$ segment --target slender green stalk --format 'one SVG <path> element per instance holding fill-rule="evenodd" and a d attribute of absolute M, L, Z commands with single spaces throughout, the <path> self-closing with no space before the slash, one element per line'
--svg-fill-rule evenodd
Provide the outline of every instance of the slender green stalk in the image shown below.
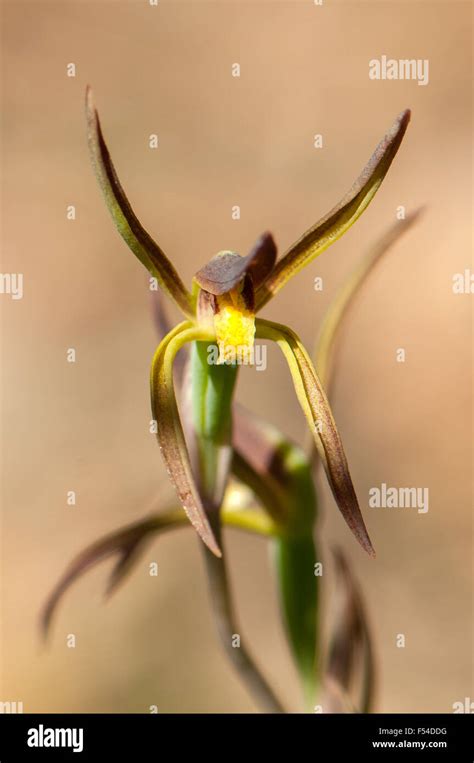
<path fill-rule="evenodd" d="M 222 541 L 220 510 L 232 452 L 231 445 L 232 423 L 231 405 L 237 370 L 236 365 L 213 365 L 208 363 L 208 342 L 195 342 L 192 346 L 191 355 L 192 418 L 197 445 L 197 463 L 194 467 L 200 486 L 201 495 L 213 531 L 220 548 L 222 549 Z M 283 713 L 284 709 L 242 642 L 242 638 L 235 614 L 225 556 L 218 558 L 207 547 L 203 546 L 212 606 L 218 632 L 224 651 L 258 704 L 268 713 Z M 235 636 L 239 637 L 237 645 Z"/>
<path fill-rule="evenodd" d="M 236 618 L 231 594 L 227 568 L 224 557 L 218 558 L 204 545 L 204 552 L 212 607 L 219 636 L 226 655 L 247 687 L 259 706 L 269 713 L 285 713 L 284 709 L 243 643 L 242 637 Z M 215 526 L 216 537 L 222 549 L 222 538 Z M 233 640 L 239 635 L 239 646 L 233 646 Z"/>

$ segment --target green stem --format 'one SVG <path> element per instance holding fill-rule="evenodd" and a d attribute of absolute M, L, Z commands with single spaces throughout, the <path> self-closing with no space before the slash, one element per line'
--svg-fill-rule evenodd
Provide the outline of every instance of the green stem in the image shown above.
<path fill-rule="evenodd" d="M 206 508 L 211 525 L 219 546 L 223 551 L 220 512 L 232 454 L 231 438 L 232 432 L 232 399 L 238 368 L 234 365 L 214 365 L 208 363 L 208 342 L 194 342 L 191 351 L 192 418 L 197 447 L 197 462 L 194 466 L 200 486 L 201 497 Z M 211 602 L 221 643 L 227 656 L 257 702 L 266 712 L 277 713 L 285 712 L 283 708 L 243 644 L 234 609 L 225 557 L 217 558 L 208 548 L 203 547 L 210 590 Z"/>
<path fill-rule="evenodd" d="M 228 658 L 253 697 L 259 706 L 269 713 L 284 713 L 284 709 L 256 665 L 253 659 L 245 647 L 235 614 L 229 583 L 227 567 L 223 558 L 216 557 L 207 547 L 203 547 L 205 557 L 211 600 L 217 628 L 221 643 Z M 222 550 L 222 538 L 217 529 L 213 527 L 218 542 Z M 236 645 L 236 636 L 238 640 Z"/>
<path fill-rule="evenodd" d="M 208 363 L 208 352 L 209 342 L 193 342 L 191 349 L 192 421 L 197 444 L 198 462 L 195 466 L 202 496 L 208 504 L 208 511 L 219 511 L 225 490 L 231 457 L 231 429 L 232 425 L 231 412 L 232 399 L 238 370 L 236 365 L 217 365 Z"/>

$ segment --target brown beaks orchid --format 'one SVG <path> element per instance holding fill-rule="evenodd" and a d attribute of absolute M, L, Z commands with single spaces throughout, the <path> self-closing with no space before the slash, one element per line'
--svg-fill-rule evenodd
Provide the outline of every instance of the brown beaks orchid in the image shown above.
<path fill-rule="evenodd" d="M 137 219 L 120 184 L 103 137 L 98 116 L 88 88 L 86 99 L 89 144 L 95 170 L 109 209 L 119 232 L 130 248 L 180 310 L 185 320 L 168 333 L 156 350 L 151 369 L 151 398 L 158 439 L 165 463 L 181 504 L 205 544 L 217 555 L 221 554 L 215 509 L 222 497 L 230 464 L 229 452 L 232 448 L 230 427 L 221 427 L 218 432 L 212 418 L 223 414 L 212 410 L 215 385 L 228 386 L 229 410 L 235 376 L 231 378 L 229 370 L 247 351 L 249 357 L 255 338 L 273 341 L 280 347 L 288 364 L 300 405 L 307 419 L 333 495 L 341 513 L 362 547 L 370 554 L 374 553 L 359 507 L 340 437 L 324 390 L 308 354 L 296 334 L 289 327 L 256 317 L 265 304 L 295 275 L 344 234 L 370 203 L 386 174 L 404 136 L 410 117 L 408 109 L 401 113 L 379 144 L 357 180 L 342 201 L 312 227 L 278 260 L 275 243 L 270 233 L 264 233 L 248 256 L 241 256 L 231 251 L 220 252 L 195 274 L 192 292 L 186 289 L 172 264 Z M 194 420 L 212 432 L 216 460 L 210 466 L 221 471 L 221 488 L 211 496 L 197 460 L 189 454 L 189 437 L 185 437 L 174 390 L 173 364 L 179 350 L 189 342 L 198 347 L 216 346 L 214 378 L 201 396 L 199 412 L 194 405 Z"/>

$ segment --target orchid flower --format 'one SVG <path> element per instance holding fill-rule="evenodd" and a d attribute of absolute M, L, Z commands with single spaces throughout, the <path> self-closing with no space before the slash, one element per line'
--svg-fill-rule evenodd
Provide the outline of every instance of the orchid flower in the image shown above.
<path fill-rule="evenodd" d="M 184 320 L 163 339 L 153 358 L 151 374 L 151 401 L 161 451 L 180 503 L 203 541 L 217 557 L 221 554 L 214 524 L 213 510 L 208 506 L 209 496 L 203 497 L 202 475 L 193 471 L 174 391 L 173 363 L 179 350 L 189 342 L 202 346 L 217 345 L 219 354 L 213 372 L 213 380 L 231 397 L 235 378 L 235 364 L 226 363 L 234 351 L 252 348 L 255 338 L 273 341 L 279 346 L 287 361 L 300 405 L 308 421 L 336 503 L 342 515 L 362 547 L 373 557 L 374 552 L 358 503 L 341 440 L 325 393 L 309 356 L 293 329 L 255 317 L 287 282 L 343 235 L 368 206 L 382 182 L 402 141 L 410 116 L 409 110 L 402 112 L 380 142 L 352 188 L 337 205 L 306 232 L 278 261 L 275 243 L 270 233 L 264 233 L 251 252 L 244 257 L 232 251 L 221 251 L 195 274 L 192 292 L 187 290 L 171 262 L 139 222 L 121 186 L 104 139 L 90 88 L 86 98 L 89 146 L 96 174 L 110 212 L 119 232 L 129 247 L 183 314 Z M 231 459 L 222 456 L 211 468 L 219 467 L 219 490 L 212 498 L 221 500 Z M 198 419 L 205 440 L 212 428 L 213 411 L 204 413 L 195 401 L 194 420 Z M 194 366 L 198 374 L 209 357 L 197 350 Z M 201 402 L 205 409 L 213 401 L 208 389 L 201 392 Z M 230 441 L 230 432 L 221 431 L 217 434 L 221 446 Z"/>
<path fill-rule="evenodd" d="M 417 212 L 395 225 L 357 268 L 337 296 L 322 325 L 314 363 L 295 332 L 289 327 L 256 316 L 290 279 L 341 237 L 365 210 L 381 184 L 403 139 L 411 115 L 408 110 L 401 113 L 378 145 L 364 169 L 344 198 L 279 258 L 271 233 L 264 233 L 246 257 L 224 249 L 196 272 L 191 290 L 187 290 L 169 259 L 140 224 L 121 186 L 104 139 L 89 87 L 85 97 L 89 146 L 94 168 L 114 223 L 125 242 L 181 312 L 184 320 L 174 328 L 169 327 L 160 299 L 155 304 L 155 319 L 163 336 L 151 365 L 151 404 L 161 451 L 177 497 L 177 505 L 100 539 L 73 560 L 49 598 L 41 618 L 46 631 L 60 598 L 78 576 L 102 559 L 118 554 L 108 585 L 108 594 L 118 587 L 145 544 L 156 533 L 183 526 L 186 514 L 202 540 L 221 639 L 229 655 L 256 698 L 270 711 L 279 712 L 283 709 L 245 647 L 229 650 L 231 635 L 238 631 L 222 551 L 222 523 L 272 539 L 283 620 L 293 655 L 303 683 L 309 708 L 314 700 L 318 679 L 328 707 L 351 710 L 350 688 L 358 656 L 363 664 L 362 695 L 355 708 L 369 708 L 373 678 L 373 662 L 362 598 L 340 551 L 335 556 L 344 603 L 327 650 L 327 661 L 321 665 L 320 650 L 318 580 L 313 571 L 318 559 L 313 532 L 318 508 L 310 460 L 321 462 L 340 513 L 364 550 L 375 555 L 358 503 L 343 447 L 324 388 L 329 389 L 336 337 L 347 308 L 375 264 L 417 217 Z M 275 342 L 286 359 L 299 403 L 309 425 L 314 449 L 309 460 L 301 448 L 288 440 L 273 426 L 232 403 L 239 365 L 250 364 L 255 338 Z M 184 365 L 179 350 L 190 347 Z"/>

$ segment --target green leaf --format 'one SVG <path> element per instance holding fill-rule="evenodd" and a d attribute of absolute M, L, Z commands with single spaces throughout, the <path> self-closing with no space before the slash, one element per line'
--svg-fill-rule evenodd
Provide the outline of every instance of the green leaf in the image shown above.
<path fill-rule="evenodd" d="M 296 274 L 342 236 L 360 216 L 373 198 L 381 184 L 398 150 L 410 119 L 410 110 L 405 110 L 397 118 L 391 128 L 378 145 L 368 163 L 345 197 L 326 215 L 313 226 L 295 243 L 276 264 L 273 270 L 259 289 L 256 296 L 256 305 L 258 311 Z"/>
<path fill-rule="evenodd" d="M 186 317 L 193 317 L 193 307 L 191 295 L 184 286 L 176 270 L 161 249 L 142 226 L 136 216 L 123 190 L 113 164 L 103 136 L 98 115 L 93 103 L 92 90 L 88 87 L 86 91 L 86 111 L 89 149 L 96 176 L 117 229 L 133 253 L 157 280 L 160 286 L 174 301 Z"/>
<path fill-rule="evenodd" d="M 317 500 L 310 466 L 302 449 L 287 439 L 273 426 L 254 414 L 237 405 L 234 418 L 234 448 L 233 473 L 250 488 L 277 525 L 279 531 L 273 542 L 274 559 L 282 618 L 291 651 L 301 678 L 307 704 L 310 708 L 314 702 L 317 678 L 318 639 L 319 579 L 315 574 L 315 566 L 317 559 L 313 533 L 317 507 Z"/>
<path fill-rule="evenodd" d="M 317 561 L 316 550 L 311 531 L 301 535 L 282 535 L 273 541 L 274 558 L 277 577 L 279 597 L 283 620 L 289 643 L 296 665 L 300 674 L 307 706 L 312 707 L 315 697 L 317 672 L 318 617 L 319 601 L 319 579 L 315 574 L 315 565 Z"/>

